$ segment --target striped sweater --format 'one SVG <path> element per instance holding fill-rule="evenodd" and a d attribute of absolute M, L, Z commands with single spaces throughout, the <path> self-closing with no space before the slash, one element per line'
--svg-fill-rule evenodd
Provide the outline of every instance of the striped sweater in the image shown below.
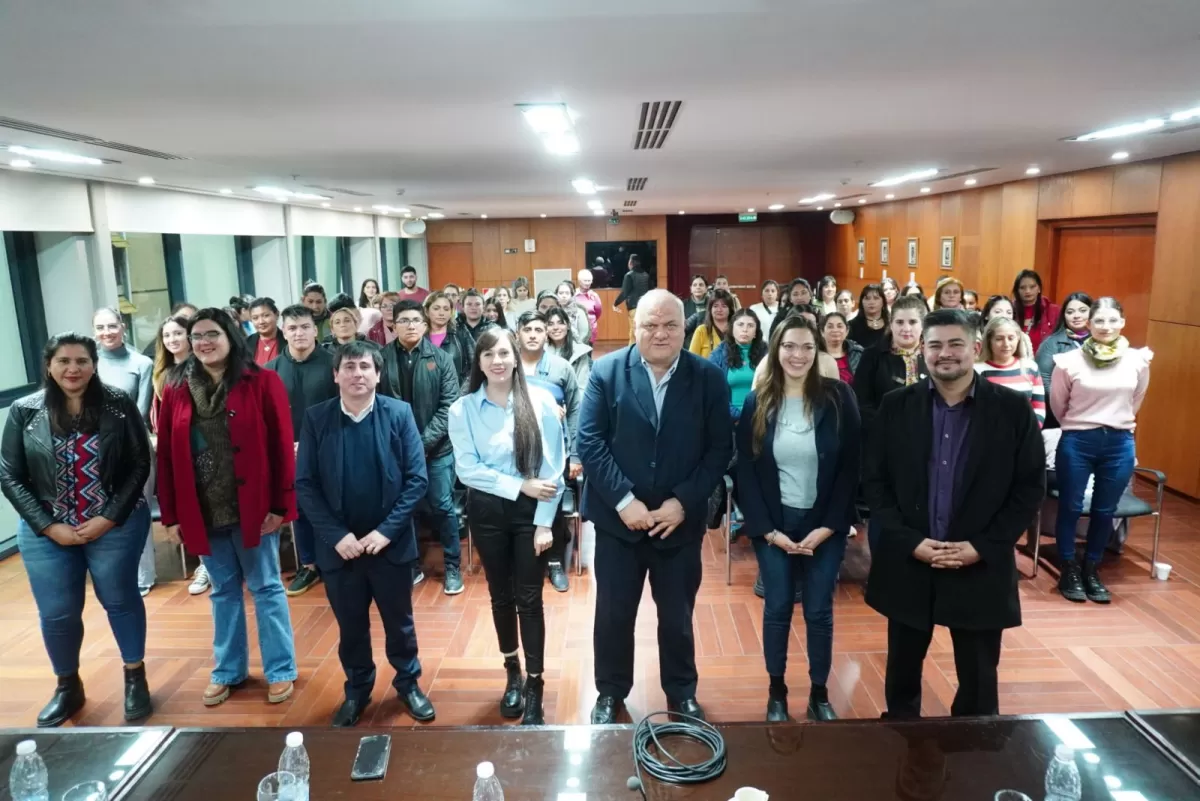
<path fill-rule="evenodd" d="M 1036 362 L 1029 358 L 1012 363 L 1009 367 L 1001 367 L 989 362 L 980 362 L 975 365 L 976 372 L 990 382 L 998 384 L 1021 393 L 1029 399 L 1038 421 L 1039 429 L 1044 425 L 1046 414 L 1046 400 L 1043 383 Z"/>

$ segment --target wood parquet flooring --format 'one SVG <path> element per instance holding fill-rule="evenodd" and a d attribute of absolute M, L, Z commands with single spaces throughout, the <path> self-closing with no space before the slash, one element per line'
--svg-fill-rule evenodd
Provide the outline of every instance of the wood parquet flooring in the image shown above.
<path fill-rule="evenodd" d="M 1069 604 L 1054 592 L 1055 574 L 1043 569 L 1036 580 L 1021 580 L 1024 627 L 1006 632 L 1000 671 L 1000 703 L 1003 714 L 1200 707 L 1200 506 L 1169 496 L 1164 514 L 1161 559 L 1175 566 L 1169 583 L 1148 578 L 1152 522 L 1136 520 L 1124 556 L 1107 560 L 1102 572 L 1115 597 L 1111 606 Z M 185 579 L 160 583 L 146 600 L 149 625 L 147 667 L 156 709 L 148 724 L 183 726 L 291 726 L 327 724 L 342 698 L 343 675 L 337 657 L 338 631 L 321 585 L 290 602 L 300 673 L 293 698 L 275 707 L 267 704 L 250 614 L 252 680 L 221 707 L 207 710 L 199 701 L 210 671 L 211 623 L 208 598 L 188 596 Z M 439 554 L 436 547 L 425 555 L 427 580 L 415 589 L 414 606 L 424 674 L 420 682 L 437 708 L 436 725 L 502 724 L 496 705 L 505 679 L 491 621 L 487 589 L 481 571 L 466 576 L 467 592 L 452 598 L 441 593 Z M 767 685 L 761 646 L 761 601 L 751 593 L 756 568 L 751 547 L 741 538 L 733 546 L 733 586 L 724 583 L 724 545 L 718 532 L 710 532 L 704 544 L 705 576 L 696 607 L 695 625 L 701 701 L 714 721 L 761 720 Z M 851 545 L 835 605 L 834 668 L 829 687 L 832 703 L 842 717 L 877 717 L 883 708 L 886 622 L 862 602 L 865 543 L 861 537 Z M 19 555 L 0 563 L 0 727 L 30 726 L 54 683 L 41 640 L 35 609 Z M 585 723 L 595 696 L 592 678 L 593 584 L 587 572 L 564 595 L 545 588 L 547 627 L 546 720 L 553 724 Z M 77 725 L 122 724 L 122 670 L 102 607 L 90 596 L 85 613 L 86 634 L 81 669 L 89 700 Z M 627 706 L 634 717 L 666 706 L 658 681 L 654 606 L 647 589 L 637 627 L 636 683 Z M 926 661 L 924 713 L 946 715 L 956 687 L 950 636 L 938 630 Z M 376 617 L 373 630 L 379 672 L 376 689 L 362 726 L 413 726 L 388 685 L 393 673 L 383 660 L 382 629 Z M 790 645 L 789 676 L 794 711 L 802 714 L 807 685 L 803 620 L 797 608 Z M 1030 559 L 1018 557 L 1023 572 L 1031 572 Z"/>

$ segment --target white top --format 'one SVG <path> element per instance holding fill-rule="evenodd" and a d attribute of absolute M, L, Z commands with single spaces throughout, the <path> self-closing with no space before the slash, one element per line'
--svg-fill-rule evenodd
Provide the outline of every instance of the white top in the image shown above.
<path fill-rule="evenodd" d="M 768 309 L 762 302 L 751 305 L 750 309 L 755 315 L 759 322 L 763 340 L 765 341 L 768 339 L 771 326 L 779 310 L 778 304 L 772 309 Z"/>
<path fill-rule="evenodd" d="M 819 459 L 815 439 L 815 427 L 805 414 L 803 398 L 787 398 L 778 414 L 773 449 L 778 471 L 782 504 L 788 507 L 804 510 L 812 509 L 817 500 L 817 476 Z"/>
<path fill-rule="evenodd" d="M 1054 356 L 1054 369 L 1051 381 L 1050 406 L 1063 431 L 1093 429 L 1103 427 L 1134 431 L 1137 413 L 1145 397 L 1149 380 L 1149 365 L 1153 354 L 1146 348 L 1129 348 L 1116 364 L 1101 368 L 1094 367 L 1081 348 Z"/>

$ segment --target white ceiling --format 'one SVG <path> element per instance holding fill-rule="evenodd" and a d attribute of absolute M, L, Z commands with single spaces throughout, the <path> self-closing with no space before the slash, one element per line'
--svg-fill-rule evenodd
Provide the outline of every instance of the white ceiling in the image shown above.
<path fill-rule="evenodd" d="M 334 196 L 333 207 L 427 204 L 457 215 L 519 216 L 588 214 L 569 181 L 583 175 L 612 190 L 600 193 L 606 209 L 636 197 L 637 213 L 728 212 L 782 202 L 795 211 L 799 198 L 822 192 L 912 195 L 920 185 L 870 191 L 869 181 L 929 165 L 954 173 L 990 166 L 979 185 L 1015 179 L 1032 163 L 1051 173 L 1108 163 L 1115 150 L 1128 150 L 1134 160 L 1200 149 L 1200 131 L 1082 144 L 1059 140 L 1095 129 L 1200 105 L 1200 0 L 430 0 L 0 0 L 0 116 L 189 157 L 187 161 L 164 161 L 0 128 L 0 142 L 53 147 L 122 161 L 120 165 L 69 168 L 71 174 L 130 181 L 149 174 L 161 185 L 244 194 L 254 185 L 340 187 L 368 193 L 370 197 Z M 582 151 L 569 158 L 547 155 L 513 104 L 564 101 L 575 111 Z M 663 150 L 632 150 L 641 102 L 680 99 L 685 105 Z M 644 192 L 624 192 L 627 177 L 648 176 Z M 931 185 L 939 192 L 962 187 L 957 179 Z"/>

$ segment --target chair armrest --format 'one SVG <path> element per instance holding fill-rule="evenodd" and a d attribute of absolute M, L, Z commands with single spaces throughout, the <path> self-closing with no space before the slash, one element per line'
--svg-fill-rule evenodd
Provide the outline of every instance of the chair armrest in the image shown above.
<path fill-rule="evenodd" d="M 723 476 L 725 489 L 727 493 L 732 493 L 733 489 L 733 478 L 727 474 Z"/>
<path fill-rule="evenodd" d="M 1165 473 L 1161 471 L 1147 467 L 1135 466 L 1134 470 L 1136 473 L 1153 477 L 1158 485 L 1162 486 L 1166 483 L 1167 477 Z"/>

